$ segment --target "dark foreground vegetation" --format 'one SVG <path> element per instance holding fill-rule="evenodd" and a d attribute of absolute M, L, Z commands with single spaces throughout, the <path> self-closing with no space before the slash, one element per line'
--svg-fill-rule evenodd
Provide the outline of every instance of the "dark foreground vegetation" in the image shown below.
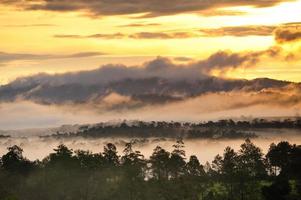
<path fill-rule="evenodd" d="M 292 129 L 301 129 L 301 121 L 300 117 L 295 119 L 274 120 L 256 119 L 249 121 L 220 120 L 216 122 L 211 121 L 207 122 L 196 123 L 164 122 L 166 121 L 152 122 L 145 122 L 141 121 L 127 122 L 125 121 L 121 123 L 112 125 L 110 124 L 102 123 L 91 125 L 81 126 L 78 132 L 74 133 L 58 133 L 48 136 L 41 136 L 44 137 L 53 137 L 57 138 L 76 137 L 89 137 L 93 138 L 102 137 L 133 137 L 146 138 L 153 137 L 176 138 L 180 137 L 183 138 L 211 138 L 220 139 L 225 138 L 229 139 L 242 138 L 249 138 L 256 137 L 256 134 L 251 131 L 258 129 L 274 128 L 279 129 L 283 128 Z"/>
<path fill-rule="evenodd" d="M 116 147 L 109 142 L 101 153 L 95 153 L 79 150 L 74 151 L 63 145 L 59 145 L 52 153 L 41 161 L 30 161 L 22 155 L 23 150 L 17 146 L 9 147 L 7 153 L 0 158 L 0 200 L 118 200 L 237 200 L 301 200 L 301 146 L 292 145 L 287 142 L 281 142 L 277 144 L 272 144 L 267 154 L 263 155 L 262 151 L 248 139 L 243 143 L 238 151 L 234 151 L 231 147 L 227 147 L 222 155 L 217 155 L 211 164 L 201 165 L 197 157 L 193 155 L 186 159 L 183 140 L 178 139 L 172 152 L 167 151 L 159 146 L 155 148 L 149 159 L 144 158 L 139 151 L 133 150 L 132 143 L 127 143 L 122 153 L 118 153 Z"/>

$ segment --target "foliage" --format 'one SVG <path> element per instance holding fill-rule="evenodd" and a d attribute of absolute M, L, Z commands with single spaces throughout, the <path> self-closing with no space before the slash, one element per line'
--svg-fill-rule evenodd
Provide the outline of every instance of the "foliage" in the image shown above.
<path fill-rule="evenodd" d="M 300 200 L 301 194 L 300 186 L 301 182 L 300 170 L 301 166 L 301 146 L 292 145 L 287 142 L 281 142 L 277 144 L 272 144 L 266 156 L 262 153 L 261 149 L 255 146 L 248 138 L 237 151 L 228 146 L 222 155 L 217 155 L 211 164 L 202 165 L 196 156 L 192 155 L 187 160 L 184 148 L 184 142 L 180 138 L 173 146 L 171 153 L 159 146 L 157 146 L 148 160 L 139 151 L 135 150 L 132 142 L 126 144 L 122 155 L 119 155 L 116 146 L 110 142 L 105 146 L 103 152 L 97 153 L 80 150 L 74 151 L 61 143 L 53 152 L 41 161 L 30 161 L 23 156 L 23 150 L 17 146 L 9 147 L 7 153 L 0 158 L 0 200 L 55 200 L 59 199 L 66 200 L 92 200 L 96 199 L 131 200 L 228 200 Z M 280 173 L 274 173 L 274 167 Z"/>

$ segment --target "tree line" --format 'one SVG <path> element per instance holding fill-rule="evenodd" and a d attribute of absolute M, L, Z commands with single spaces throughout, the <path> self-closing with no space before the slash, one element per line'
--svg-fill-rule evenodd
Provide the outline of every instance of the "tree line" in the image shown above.
<path fill-rule="evenodd" d="M 102 152 L 96 153 L 80 150 L 73 150 L 62 144 L 42 160 L 31 161 L 24 157 L 22 148 L 14 146 L 8 148 L 8 152 L 0 158 L 0 200 L 97 200 L 101 199 L 106 200 L 193 200 L 301 200 L 301 146 L 288 143 L 284 141 L 277 144 L 271 144 L 269 150 L 266 155 L 248 138 L 237 151 L 227 146 L 222 155 L 217 155 L 211 163 L 201 164 L 198 158 L 194 155 L 187 157 L 184 148 L 184 143 L 182 139 L 178 139 L 173 146 L 173 150 L 170 152 L 159 146 L 155 148 L 149 158 L 145 158 L 139 151 L 135 150 L 131 142 L 126 144 L 121 154 L 113 143 L 106 144 Z"/>
<path fill-rule="evenodd" d="M 113 124 L 101 123 L 93 125 L 82 125 L 76 133 L 65 133 L 57 132 L 56 134 L 40 137 L 52 137 L 56 138 L 77 137 L 77 136 L 82 137 L 137 137 L 144 138 L 155 137 L 174 138 L 178 137 L 185 138 L 213 138 L 217 139 L 226 138 L 232 139 L 237 138 L 253 138 L 258 136 L 253 131 L 256 129 L 274 128 L 279 129 L 283 128 L 292 129 L 301 129 L 301 118 L 294 119 L 274 120 L 256 119 L 249 121 L 235 121 L 231 119 L 227 120 L 212 121 L 196 123 L 185 122 L 185 123 L 170 121 L 172 122 L 160 121 L 145 122 L 143 121 L 134 121 L 130 122 L 124 121 L 120 123 Z"/>

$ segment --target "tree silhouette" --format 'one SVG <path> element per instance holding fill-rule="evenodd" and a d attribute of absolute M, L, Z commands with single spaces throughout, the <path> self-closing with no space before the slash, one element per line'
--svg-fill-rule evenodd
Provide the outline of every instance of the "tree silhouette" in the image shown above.
<path fill-rule="evenodd" d="M 30 172 L 34 167 L 33 163 L 30 162 L 30 161 L 23 157 L 23 149 L 18 146 L 15 145 L 11 147 L 8 147 L 8 153 L 2 156 L 1 160 L 1 164 L 2 168 L 8 171 L 15 173 L 19 173 L 24 174 Z"/>
<path fill-rule="evenodd" d="M 177 178 L 181 175 L 184 174 L 185 167 L 186 161 L 185 163 L 185 158 L 184 143 L 182 139 L 181 138 L 176 141 L 176 144 L 173 145 L 174 149 L 171 154 L 169 160 L 169 164 L 170 174 L 171 178 Z"/>
<path fill-rule="evenodd" d="M 198 159 L 195 155 L 191 155 L 193 156 L 190 156 L 189 160 L 186 165 L 186 170 L 188 175 L 193 176 L 194 176 L 198 177 L 203 176 L 205 175 L 205 171 L 203 167 L 200 163 Z"/>
<path fill-rule="evenodd" d="M 149 200 L 157 199 L 162 200 L 283 200 L 300 200 L 301 192 L 301 146 L 292 145 L 287 142 L 281 142 L 277 144 L 272 144 L 266 155 L 266 163 L 262 151 L 248 139 L 242 144 L 240 149 L 236 151 L 230 147 L 226 147 L 222 155 L 217 155 L 211 164 L 207 163 L 203 167 L 196 156 L 192 155 L 187 162 L 185 158 L 184 143 L 180 138 L 174 145 L 171 153 L 159 146 L 157 146 L 148 160 L 140 152 L 133 149 L 133 142 L 126 143 L 122 156 L 118 155 L 116 146 L 111 143 L 106 144 L 103 152 L 95 153 L 88 151 L 78 150 L 74 151 L 63 144 L 54 149 L 54 152 L 41 161 L 29 161 L 23 155 L 23 150 L 17 146 L 8 147 L 8 152 L 0 158 L 0 199 L 6 200 L 10 199 L 19 200 L 55 200 L 59 199 L 66 200 L 93 200 L 97 199 L 136 200 L 144 199 Z M 270 166 L 277 166 L 280 170 L 280 174 L 268 173 Z M 159 126 L 170 127 L 173 123 L 164 123 Z M 153 122 L 152 126 L 157 126 Z"/>
<path fill-rule="evenodd" d="M 223 180 L 226 184 L 229 197 L 228 195 L 229 200 L 230 199 L 233 199 L 234 195 L 234 183 L 237 181 L 238 169 L 237 170 L 238 162 L 239 162 L 237 153 L 230 147 L 226 147 L 225 152 L 224 150 L 223 158 L 221 162 L 222 166 L 221 167 L 221 171 Z"/>
<path fill-rule="evenodd" d="M 146 161 L 144 160 L 144 156 L 142 155 L 140 151 L 134 151 L 132 148 L 132 143 L 126 143 L 124 151 L 124 156 L 121 157 L 121 161 L 122 165 L 123 166 L 127 169 L 127 173 L 131 175 L 133 177 L 138 177 L 143 178 L 146 165 Z"/>
<path fill-rule="evenodd" d="M 105 164 L 109 166 L 118 166 L 119 164 L 119 157 L 117 153 L 117 149 L 115 145 L 111 143 L 108 143 L 104 148 L 103 156 L 104 158 Z"/>
<path fill-rule="evenodd" d="M 284 176 L 288 174 L 289 166 L 289 156 L 291 152 L 292 148 L 292 146 L 287 142 L 281 142 L 276 145 L 275 144 L 271 144 L 269 151 L 266 156 L 269 163 L 273 169 L 273 173 L 276 175 L 279 170 L 282 176 L 283 175 Z"/>
<path fill-rule="evenodd" d="M 152 156 L 151 154 L 150 160 L 152 172 L 152 176 L 158 180 L 167 179 L 169 178 L 169 165 L 170 153 L 164 149 L 163 149 L 159 146 L 157 146 L 154 150 Z"/>

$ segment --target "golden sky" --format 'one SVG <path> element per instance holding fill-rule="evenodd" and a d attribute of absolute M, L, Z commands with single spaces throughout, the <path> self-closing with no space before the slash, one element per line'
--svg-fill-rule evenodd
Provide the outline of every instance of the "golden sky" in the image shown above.
<path fill-rule="evenodd" d="M 181 58 L 188 61 L 205 59 L 216 52 L 223 51 L 240 53 L 253 52 L 262 52 L 272 48 L 282 49 L 278 56 L 264 56 L 251 66 L 231 66 L 226 70 L 216 69 L 209 72 L 213 75 L 229 78 L 244 78 L 249 79 L 264 77 L 300 82 L 301 72 L 301 65 L 299 53 L 301 46 L 301 13 L 301 0 L 277 0 L 273 1 L 259 0 L 250 1 L 244 0 L 229 0 L 225 1 L 217 0 L 208 1 L 186 0 L 165 1 L 153 0 L 135 0 L 128 2 L 121 0 L 112 1 L 98 0 L 55 0 L 51 1 L 45 0 L 0 0 L 0 84 L 5 84 L 19 77 L 43 72 L 50 73 L 59 73 L 93 69 L 107 63 L 121 63 L 127 65 L 137 65 L 152 59 L 157 56 Z"/>

